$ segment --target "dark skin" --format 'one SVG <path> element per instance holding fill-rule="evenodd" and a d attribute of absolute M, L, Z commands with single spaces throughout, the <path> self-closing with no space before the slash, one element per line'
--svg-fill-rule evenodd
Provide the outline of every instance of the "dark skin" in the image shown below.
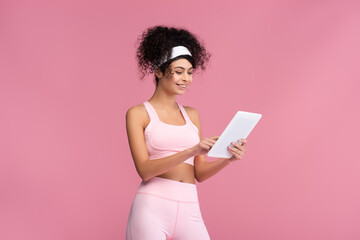
<path fill-rule="evenodd" d="M 192 147 L 167 157 L 149 160 L 144 135 L 144 131 L 150 120 L 143 103 L 129 109 L 126 114 L 126 126 L 129 143 L 130 148 L 136 169 L 140 177 L 146 181 L 155 176 L 182 182 L 195 184 L 195 180 L 201 182 L 216 174 L 226 166 L 235 161 L 242 159 L 246 151 L 245 148 L 247 141 L 243 139 L 233 143 L 233 146 L 228 149 L 233 155 L 230 159 L 220 158 L 211 162 L 207 161 L 205 155 L 215 143 L 219 136 L 202 138 L 201 131 L 200 117 L 197 110 L 188 106 L 183 106 L 190 119 L 199 130 L 199 136 L 200 142 Z M 191 63 L 185 59 L 180 59 L 170 63 L 171 72 L 162 73 L 159 69 L 155 73 L 159 80 L 159 82 L 152 97 L 148 101 L 154 108 L 160 120 L 165 123 L 173 125 L 185 125 L 185 120 L 179 108 L 176 103 L 176 97 L 185 93 L 192 80 L 192 73 L 193 69 Z M 194 156 L 194 166 L 182 162 Z"/>

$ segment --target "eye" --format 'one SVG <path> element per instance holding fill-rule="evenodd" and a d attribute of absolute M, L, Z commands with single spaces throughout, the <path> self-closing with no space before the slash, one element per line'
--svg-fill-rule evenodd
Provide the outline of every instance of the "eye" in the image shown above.
<path fill-rule="evenodd" d="M 182 72 L 180 72 L 176 71 L 177 74 L 182 74 Z"/>
<path fill-rule="evenodd" d="M 192 72 L 187 73 L 190 75 L 191 75 L 194 73 Z"/>

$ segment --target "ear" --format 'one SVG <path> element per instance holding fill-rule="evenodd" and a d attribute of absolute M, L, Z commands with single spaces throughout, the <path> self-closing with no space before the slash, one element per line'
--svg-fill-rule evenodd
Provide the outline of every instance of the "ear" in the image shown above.
<path fill-rule="evenodd" d="M 159 69 L 161 68 L 157 68 L 155 71 L 155 74 L 159 79 L 163 77 L 163 74 L 161 70 Z"/>

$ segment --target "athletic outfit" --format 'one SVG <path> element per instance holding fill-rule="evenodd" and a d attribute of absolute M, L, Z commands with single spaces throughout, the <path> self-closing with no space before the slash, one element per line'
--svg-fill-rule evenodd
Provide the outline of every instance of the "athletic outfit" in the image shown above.
<path fill-rule="evenodd" d="M 186 183 L 158 177 L 154 177 L 147 181 L 142 181 L 139 187 L 131 207 L 127 225 L 126 240 L 206 240 L 210 239 L 202 218 L 199 205 L 196 184 Z M 171 125 L 160 121 L 156 112 L 150 103 L 146 101 L 143 103 L 150 118 L 150 122 L 144 131 L 146 144 L 150 160 L 166 157 L 194 146 L 199 143 L 198 128 L 192 123 L 185 110 L 179 103 L 178 106 L 186 122 L 186 125 Z M 194 156 L 183 162 L 194 166 Z"/>

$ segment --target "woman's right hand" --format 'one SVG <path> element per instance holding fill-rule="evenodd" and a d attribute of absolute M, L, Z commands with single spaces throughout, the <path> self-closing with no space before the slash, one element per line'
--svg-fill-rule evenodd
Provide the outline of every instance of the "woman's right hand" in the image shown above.
<path fill-rule="evenodd" d="M 215 143 L 219 137 L 220 136 L 213 136 L 215 137 L 206 138 L 202 139 L 198 144 L 192 147 L 192 151 L 194 156 L 206 154 L 211 148 Z"/>

